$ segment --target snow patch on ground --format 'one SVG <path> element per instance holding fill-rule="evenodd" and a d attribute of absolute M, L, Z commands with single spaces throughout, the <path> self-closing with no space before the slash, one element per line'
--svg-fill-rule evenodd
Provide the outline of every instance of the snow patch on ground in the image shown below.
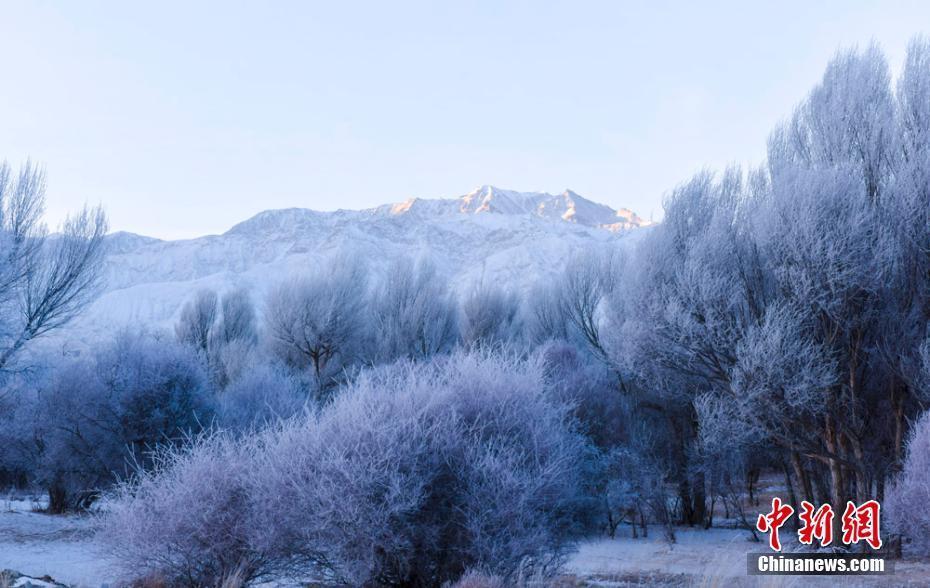
<path fill-rule="evenodd" d="M 657 571 L 669 574 L 695 574 L 732 577 L 746 575 L 746 553 L 764 551 L 762 544 L 749 541 L 749 533 L 743 530 L 723 529 L 676 529 L 676 544 L 665 541 L 661 527 L 650 527 L 648 538 L 632 539 L 626 529 L 618 531 L 618 538 L 591 539 L 580 544 L 578 549 L 566 566 L 566 571 L 581 576 L 622 576 L 652 571 Z"/>
<path fill-rule="evenodd" d="M 620 529 L 616 538 L 593 538 L 581 543 L 565 567 L 565 572 L 592 586 L 618 587 L 635 586 L 659 586 L 746 587 L 759 586 L 774 587 L 837 586 L 930 586 L 930 562 L 910 560 L 895 561 L 895 575 L 872 576 L 747 576 L 746 553 L 769 553 L 768 544 L 751 541 L 747 530 L 715 528 L 706 530 L 698 528 L 675 528 L 676 541 L 673 545 L 664 539 L 662 527 L 650 527 L 648 538 L 633 539 L 628 528 Z M 797 549 L 797 541 L 790 539 L 790 533 L 781 534 L 785 552 Z"/>
<path fill-rule="evenodd" d="M 48 515 L 33 509 L 44 506 L 41 502 L 22 498 L 12 499 L 0 499 L 0 569 L 8 569 L 34 577 L 50 576 L 56 581 L 75 586 L 93 588 L 114 584 L 115 577 L 111 570 L 112 564 L 105 551 L 93 538 L 95 519 L 91 516 L 66 516 Z"/>

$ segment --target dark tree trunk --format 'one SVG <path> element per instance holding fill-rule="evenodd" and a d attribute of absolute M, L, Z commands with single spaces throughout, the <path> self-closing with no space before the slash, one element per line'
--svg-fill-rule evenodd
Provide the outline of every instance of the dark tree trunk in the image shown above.
<path fill-rule="evenodd" d="M 61 514 L 67 511 L 69 506 L 68 501 L 68 494 L 61 482 L 56 480 L 48 489 L 49 504 L 48 505 L 47 511 L 52 514 Z"/>
<path fill-rule="evenodd" d="M 810 477 L 804 467 L 799 454 L 793 451 L 791 454 L 791 461 L 792 467 L 799 482 L 802 495 L 802 499 L 814 504 L 816 502 Z"/>
<path fill-rule="evenodd" d="M 787 464 L 783 462 L 783 471 L 785 479 L 785 483 L 788 493 L 790 503 L 797 513 L 801 511 L 801 506 L 796 493 L 795 490 L 794 484 L 791 477 L 791 471 Z M 796 528 L 800 525 L 797 517 L 792 517 L 793 524 Z"/>

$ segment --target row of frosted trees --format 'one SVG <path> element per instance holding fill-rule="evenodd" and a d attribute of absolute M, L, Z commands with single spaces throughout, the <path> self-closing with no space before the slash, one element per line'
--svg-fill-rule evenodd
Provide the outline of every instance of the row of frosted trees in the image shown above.
<path fill-rule="evenodd" d="M 726 478 L 736 448 L 749 473 L 760 464 L 780 463 L 792 499 L 844 506 L 846 500 L 884 499 L 888 480 L 902 468 L 908 424 L 927 402 L 926 362 L 930 303 L 930 45 L 923 41 L 912 42 L 898 82 L 892 84 L 885 59 L 877 48 L 842 53 L 830 63 L 820 84 L 770 136 L 766 164 L 748 172 L 733 168 L 720 175 L 703 173 L 677 188 L 668 199 L 664 221 L 639 251 L 629 272 L 604 308 L 612 340 L 606 355 L 619 374 L 626 376 L 640 395 L 640 410 L 661 412 L 679 443 L 676 476 L 685 520 L 694 524 L 708 518 L 706 491 Z"/>

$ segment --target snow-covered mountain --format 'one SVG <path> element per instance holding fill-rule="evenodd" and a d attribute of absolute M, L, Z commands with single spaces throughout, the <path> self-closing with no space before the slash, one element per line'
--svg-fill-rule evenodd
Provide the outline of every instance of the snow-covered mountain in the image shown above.
<path fill-rule="evenodd" d="M 516 288 L 525 288 L 538 279 L 561 270 L 567 259 L 580 250 L 630 245 L 642 231 L 634 230 L 651 224 L 627 209 L 616 210 L 586 199 L 569 190 L 561 194 L 523 193 L 483 186 L 461 197 L 444 199 L 414 199 L 365 210 L 324 212 L 296 208 L 264 211 L 223 233 L 189 240 L 166 241 L 128 233 L 115 233 L 109 236 L 105 293 L 68 328 L 69 339 L 91 339 L 129 325 L 169 326 L 175 320 L 184 302 L 197 290 L 211 287 L 220 291 L 239 286 L 250 288 L 259 302 L 267 289 L 291 275 L 310 272 L 330 256 L 344 252 L 367 261 L 375 274 L 396 256 L 428 257 L 459 289 L 482 279 Z"/>
<path fill-rule="evenodd" d="M 569 189 L 558 195 L 543 193 L 521 193 L 486 185 L 458 198 L 429 200 L 413 198 L 401 203 L 379 207 L 372 210 L 376 214 L 420 214 L 424 216 L 453 216 L 466 214 L 493 213 L 515 216 L 520 215 L 536 216 L 541 218 L 558 219 L 590 227 L 597 227 L 616 232 L 651 224 L 628 209 L 614 210 L 608 206 L 589 201 Z"/>

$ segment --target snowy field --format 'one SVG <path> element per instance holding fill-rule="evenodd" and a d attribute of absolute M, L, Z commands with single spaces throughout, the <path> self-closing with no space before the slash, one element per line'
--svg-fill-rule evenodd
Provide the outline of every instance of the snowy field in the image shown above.
<path fill-rule="evenodd" d="M 886 586 L 925 586 L 930 584 L 930 562 L 898 561 L 895 576 L 865 578 L 819 578 L 805 577 L 783 578 L 748 578 L 745 572 L 745 553 L 765 550 L 761 544 L 749 541 L 747 531 L 728 529 L 705 530 L 681 528 L 676 530 L 677 543 L 670 544 L 664 540 L 661 528 L 650 528 L 649 538 L 632 539 L 628 529 L 619 529 L 616 539 L 598 538 L 582 542 L 566 564 L 563 575 L 556 583 L 560 586 L 801 586 L 815 585 Z M 38 578 L 46 575 L 61 583 L 84 588 L 112 586 L 117 582 L 113 562 L 93 538 L 94 518 L 89 516 L 54 516 L 35 511 L 42 503 L 22 498 L 0 499 L 0 567 Z"/>
<path fill-rule="evenodd" d="M 106 555 L 93 540 L 93 518 L 89 516 L 54 516 L 35 511 L 43 505 L 35 501 L 18 498 L 0 498 L 0 569 L 8 569 L 34 577 L 50 576 L 59 582 L 82 587 L 94 587 L 114 584 L 114 576 Z"/>

